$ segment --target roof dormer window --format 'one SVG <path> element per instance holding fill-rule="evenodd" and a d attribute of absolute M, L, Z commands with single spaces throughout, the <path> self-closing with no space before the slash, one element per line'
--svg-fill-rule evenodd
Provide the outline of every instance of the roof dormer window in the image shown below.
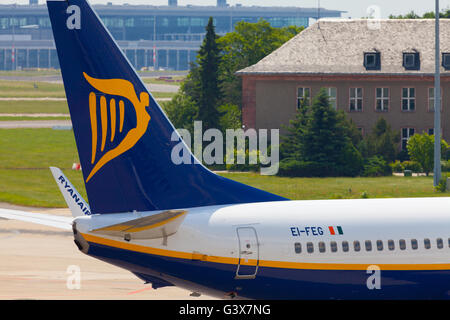
<path fill-rule="evenodd" d="M 419 70 L 420 68 L 420 57 L 419 52 L 404 52 L 403 55 L 403 66 L 405 69 L 406 70 Z"/>
<path fill-rule="evenodd" d="M 367 70 L 380 70 L 381 68 L 381 64 L 380 53 L 378 52 L 365 52 L 364 55 L 364 66 L 366 69 Z"/>
<path fill-rule="evenodd" d="M 450 70 L 450 53 L 442 53 L 442 66 L 443 66 L 445 70 Z"/>

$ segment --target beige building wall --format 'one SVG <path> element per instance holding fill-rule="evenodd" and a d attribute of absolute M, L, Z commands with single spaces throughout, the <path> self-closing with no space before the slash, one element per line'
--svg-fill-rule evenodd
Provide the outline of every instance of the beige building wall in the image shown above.
<path fill-rule="evenodd" d="M 362 80 L 357 78 L 325 80 L 304 79 L 300 77 L 283 80 L 277 77 L 279 79 L 255 79 L 255 128 L 260 129 L 271 129 L 280 128 L 282 134 L 286 132 L 283 127 L 289 125 L 289 120 L 294 119 L 297 108 L 297 88 L 301 87 L 310 88 L 313 98 L 322 87 L 333 87 L 337 89 L 337 109 L 345 111 L 346 115 L 352 119 L 358 127 L 362 128 L 364 136 L 370 133 L 378 118 L 384 117 L 395 131 L 400 132 L 402 128 L 414 128 L 416 133 L 428 132 L 429 129 L 434 127 L 434 112 L 429 110 L 429 96 L 428 89 L 433 87 L 433 79 L 400 79 L 396 80 L 388 79 L 374 80 L 376 79 Z M 441 86 L 443 103 L 441 118 L 443 138 L 450 143 L 450 121 L 449 117 L 450 87 L 449 82 L 443 81 Z M 363 104 L 362 111 L 349 111 L 350 88 L 363 88 Z M 389 88 L 389 111 L 376 111 L 376 88 Z M 415 88 L 415 111 L 402 111 L 402 88 Z"/>

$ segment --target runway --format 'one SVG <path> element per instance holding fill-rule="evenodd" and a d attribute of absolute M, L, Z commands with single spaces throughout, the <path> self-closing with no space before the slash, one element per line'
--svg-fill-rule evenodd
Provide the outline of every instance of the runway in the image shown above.
<path fill-rule="evenodd" d="M 58 229 L 24 222 L 4 219 L 0 219 L 0 300 L 24 299 L 55 300 L 165 300 L 193 299 L 198 300 L 209 300 L 214 298 L 203 295 L 199 297 L 191 296 L 191 292 L 177 287 L 166 287 L 155 290 L 149 284 L 145 284 L 131 273 L 83 254 L 74 246 L 72 233 Z M 27 211 L 70 216 L 69 209 L 46 209 L 19 207 L 0 202 L 0 207 Z"/>

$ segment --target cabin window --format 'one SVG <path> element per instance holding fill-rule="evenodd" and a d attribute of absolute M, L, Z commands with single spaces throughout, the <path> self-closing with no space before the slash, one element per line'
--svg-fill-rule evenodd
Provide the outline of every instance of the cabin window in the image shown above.
<path fill-rule="evenodd" d="M 411 246 L 413 250 L 417 250 L 418 248 L 418 241 L 415 239 L 411 239 Z"/>
<path fill-rule="evenodd" d="M 382 251 L 383 249 L 383 242 L 381 240 L 377 240 L 376 242 L 377 246 L 377 249 L 378 251 Z"/>
<path fill-rule="evenodd" d="M 342 244 L 342 248 L 343 252 L 348 252 L 349 250 L 349 243 L 347 241 L 343 241 Z M 449 238 L 449 242 L 450 244 L 450 240 Z"/>
<path fill-rule="evenodd" d="M 324 252 L 326 251 L 325 243 L 323 242 L 319 242 L 319 252 L 323 253 Z"/>
<path fill-rule="evenodd" d="M 372 249 L 372 244 L 370 240 L 366 240 L 365 243 L 365 247 L 366 251 L 371 251 Z"/>
<path fill-rule="evenodd" d="M 331 253 L 332 252 L 337 252 L 337 243 L 334 241 L 333 240 L 330 244 Z"/>
<path fill-rule="evenodd" d="M 295 253 L 300 254 L 301 252 L 301 243 L 298 243 L 298 242 L 294 244 L 295 248 Z"/>
<path fill-rule="evenodd" d="M 437 243 L 437 247 L 438 249 L 442 249 L 443 247 L 443 240 L 440 238 L 439 237 L 436 241 Z"/>
<path fill-rule="evenodd" d="M 354 241 L 353 246 L 354 244 L 354 250 L 355 252 L 359 252 L 360 250 L 360 242 L 358 241 Z"/>
<path fill-rule="evenodd" d="M 307 245 L 307 252 L 309 253 L 313 253 L 314 251 L 314 247 L 312 242 L 308 242 Z"/>
<path fill-rule="evenodd" d="M 393 250 L 395 249 L 395 242 L 392 240 L 388 240 L 388 249 L 392 251 Z"/>
<path fill-rule="evenodd" d="M 426 238 L 425 240 L 424 238 L 424 245 L 425 249 L 429 249 L 431 248 L 431 244 L 430 239 Z"/>
<path fill-rule="evenodd" d="M 399 240 L 399 246 L 401 250 L 405 250 L 406 248 L 406 241 L 404 239 L 400 239 L 402 240 Z"/>

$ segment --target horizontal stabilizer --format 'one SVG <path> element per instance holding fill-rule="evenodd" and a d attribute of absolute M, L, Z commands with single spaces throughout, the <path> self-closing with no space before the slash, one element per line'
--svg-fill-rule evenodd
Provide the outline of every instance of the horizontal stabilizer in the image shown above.
<path fill-rule="evenodd" d="M 54 227 L 60 229 L 68 230 L 72 230 L 72 223 L 73 219 L 71 217 L 59 216 L 45 214 L 6 209 L 0 209 L 0 217 L 7 219 L 23 221 L 42 225 Z"/>
<path fill-rule="evenodd" d="M 178 228 L 185 218 L 187 211 L 181 210 L 169 210 L 158 214 L 136 219 L 113 225 L 93 230 L 91 232 L 96 233 L 124 238 L 125 240 L 138 239 L 153 239 L 167 237 L 177 232 Z"/>

